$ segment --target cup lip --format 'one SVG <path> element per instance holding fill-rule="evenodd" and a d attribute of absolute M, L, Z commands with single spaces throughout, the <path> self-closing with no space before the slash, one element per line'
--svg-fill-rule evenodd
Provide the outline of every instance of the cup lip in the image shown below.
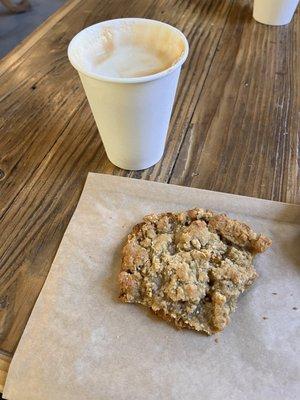
<path fill-rule="evenodd" d="M 76 70 L 82 74 L 100 81 L 103 81 L 115 83 L 141 83 L 150 81 L 158 79 L 168 75 L 181 66 L 185 61 L 188 55 L 189 49 L 189 45 L 187 39 L 183 33 L 178 29 L 171 25 L 161 21 L 151 19 L 143 18 L 115 18 L 117 19 L 106 20 L 89 26 L 85 28 L 76 34 L 69 43 L 67 52 L 69 60 L 72 65 Z M 73 49 L 75 45 L 75 41 L 83 32 L 92 27 L 98 26 L 117 21 L 122 21 L 127 22 L 134 21 L 141 21 L 152 24 L 163 25 L 167 27 L 175 32 L 180 36 L 183 41 L 184 45 L 184 50 L 177 62 L 168 68 L 155 74 L 138 77 L 113 77 L 105 76 L 88 71 L 83 68 L 75 61 L 75 57 L 73 55 Z"/>

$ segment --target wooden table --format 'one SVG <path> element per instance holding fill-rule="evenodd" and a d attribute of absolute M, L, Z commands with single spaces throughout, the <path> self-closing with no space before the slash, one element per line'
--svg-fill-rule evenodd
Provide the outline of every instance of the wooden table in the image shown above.
<path fill-rule="evenodd" d="M 292 23 L 284 27 L 270 27 L 255 22 L 252 18 L 251 1 L 247 0 L 73 0 L 64 6 L 0 63 L 0 266 L 0 348 L 3 354 L 12 356 L 46 277 L 62 237 L 80 196 L 88 171 L 122 175 L 294 203 L 299 202 L 299 170 L 297 164 L 299 145 L 300 107 L 300 14 L 299 10 Z M 66 51 L 70 39 L 86 26 L 107 19 L 131 16 L 153 18 L 173 24 L 185 33 L 190 43 L 190 55 L 183 68 L 164 158 L 155 167 L 139 172 L 128 172 L 114 167 L 107 158 L 77 74 L 68 61 Z"/>

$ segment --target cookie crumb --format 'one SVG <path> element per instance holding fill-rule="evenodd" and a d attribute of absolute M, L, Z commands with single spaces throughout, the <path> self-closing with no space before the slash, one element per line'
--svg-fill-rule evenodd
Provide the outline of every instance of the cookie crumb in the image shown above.
<path fill-rule="evenodd" d="M 217 338 L 214 339 L 215 343 L 219 343 L 219 339 Z"/>
<path fill-rule="evenodd" d="M 265 316 L 262 317 L 263 320 L 267 320 L 269 318 Z"/>
<path fill-rule="evenodd" d="M 298 308 L 296 307 L 291 308 L 294 310 L 298 310 Z"/>

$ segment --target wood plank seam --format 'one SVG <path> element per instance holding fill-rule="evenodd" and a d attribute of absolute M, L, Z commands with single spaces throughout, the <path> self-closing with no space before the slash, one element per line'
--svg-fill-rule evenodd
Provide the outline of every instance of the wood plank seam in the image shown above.
<path fill-rule="evenodd" d="M 197 108 L 197 104 L 205 86 L 205 83 L 209 74 L 212 65 L 216 54 L 218 50 L 218 46 L 220 42 L 228 20 L 233 4 L 233 0 L 232 0 L 226 16 L 226 19 L 224 24 L 220 35 L 214 52 L 212 58 L 202 85 L 202 87 L 197 100 L 195 104 L 195 106 L 188 123 L 187 128 L 183 136 L 177 153 L 168 177 L 167 180 L 168 184 L 171 181 L 173 172 L 175 167 L 182 148 L 184 142 L 187 135 L 189 131 L 189 127 L 192 120 L 195 112 Z"/>

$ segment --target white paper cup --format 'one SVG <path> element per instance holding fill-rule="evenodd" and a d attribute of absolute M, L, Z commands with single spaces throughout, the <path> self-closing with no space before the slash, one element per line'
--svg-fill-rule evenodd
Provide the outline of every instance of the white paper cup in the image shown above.
<path fill-rule="evenodd" d="M 261 23 L 269 25 L 274 25 L 276 26 L 289 24 L 292 19 L 295 11 L 300 0 L 254 0 L 253 16 L 255 20 Z"/>
<path fill-rule="evenodd" d="M 87 28 L 77 34 L 72 40 L 68 49 L 68 56 L 71 63 L 78 72 L 92 111 L 108 157 L 112 163 L 121 168 L 131 170 L 138 170 L 147 168 L 158 162 L 162 157 L 181 67 L 188 55 L 188 43 L 182 32 L 167 24 L 158 21 L 136 18 L 126 18 L 102 22 Z M 99 36 L 104 29 L 119 29 L 120 25 L 131 28 L 134 23 L 142 33 L 147 29 L 147 35 L 153 35 L 153 45 L 164 51 L 168 51 L 174 46 L 179 55 L 168 68 L 152 75 L 133 77 L 100 76 L 91 66 L 89 58 L 92 51 L 99 54 Z"/>

